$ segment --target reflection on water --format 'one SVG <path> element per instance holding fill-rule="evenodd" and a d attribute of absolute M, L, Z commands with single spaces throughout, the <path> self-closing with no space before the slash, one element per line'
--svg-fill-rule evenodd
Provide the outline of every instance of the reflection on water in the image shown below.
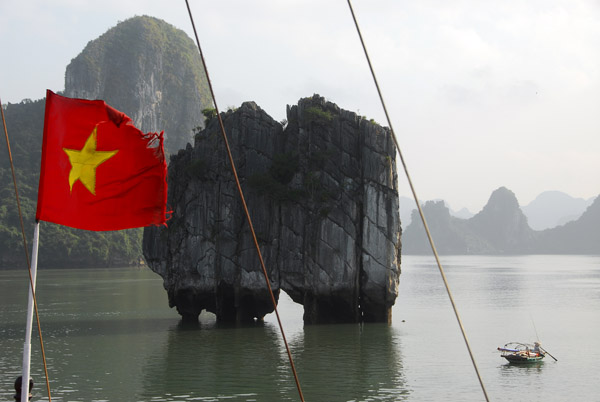
<path fill-rule="evenodd" d="M 300 400 L 275 318 L 267 316 L 264 323 L 248 327 L 226 327 L 217 325 L 212 314 L 203 314 L 196 328 L 181 328 L 178 314 L 168 306 L 161 279 L 149 270 L 96 270 L 40 271 L 37 292 L 50 375 L 53 401 L 295 401 Z M 600 256 L 521 256 L 517 257 L 457 256 L 441 258 L 486 388 L 492 400 L 515 401 L 597 400 L 600 392 L 597 376 L 600 366 Z M 306 402 L 484 400 L 433 258 L 404 256 L 399 298 L 393 308 L 393 324 L 302 326 L 302 309 L 282 294 L 279 308 Z M 20 374 L 27 294 L 27 272 L 0 270 L 0 401 L 12 401 L 14 379 Z M 539 335 L 545 348 L 560 360 L 531 365 L 509 365 L 495 349 L 511 341 L 532 342 Z M 36 334 L 32 344 L 32 374 L 36 382 L 34 401 L 47 401 L 39 344 Z"/>
<path fill-rule="evenodd" d="M 516 376 L 529 375 L 541 375 L 544 365 L 544 361 L 539 361 L 541 362 L 536 362 L 524 364 L 511 364 L 507 363 L 502 365 L 500 371 L 501 375 L 505 376 L 509 378 Z"/>
<path fill-rule="evenodd" d="M 165 307 L 162 287 L 151 272 L 131 269 L 123 270 L 41 270 L 38 275 L 36 292 L 48 367 L 52 399 L 60 401 L 82 401 L 131 400 L 132 390 L 139 389 L 139 380 L 145 355 L 166 337 L 165 328 L 178 321 Z M 0 271 L 2 290 L 0 294 L 0 346 L 2 351 L 0 362 L 0 401 L 12 400 L 14 379 L 20 374 L 24 335 L 28 277 L 25 271 Z M 32 376 L 37 384 L 34 388 L 35 401 L 48 400 L 37 330 L 35 327 L 32 342 Z"/>
<path fill-rule="evenodd" d="M 202 314 L 200 324 L 193 328 L 181 326 L 177 313 L 168 307 L 160 278 L 148 271 L 124 270 L 76 270 L 70 271 L 41 271 L 38 280 L 38 296 L 53 401 L 216 401 L 225 399 L 235 401 L 298 401 L 298 393 L 278 327 L 271 318 L 255 326 L 239 327 L 217 325 L 212 314 Z M 397 329 L 384 325 L 331 325 L 303 327 L 301 310 L 284 295 L 279 310 L 285 321 L 286 332 L 306 401 L 401 401 L 409 394 L 403 371 L 400 338 Z M 3 351 L 0 355 L 0 400 L 12 400 L 14 379 L 20 374 L 26 300 L 26 276 L 5 271 L 0 273 L 1 297 L 0 345 Z M 38 340 L 35 334 L 32 346 L 32 375 L 36 382 L 34 393 L 36 401 L 47 401 Z"/>
<path fill-rule="evenodd" d="M 230 400 L 251 400 L 260 394 L 271 395 L 277 400 L 279 374 L 277 369 L 280 364 L 280 356 L 275 346 L 277 335 L 271 328 L 262 326 L 239 328 L 232 327 L 226 328 L 213 326 L 203 325 L 196 329 L 183 328 L 177 325 L 170 328 L 165 344 L 151 353 L 145 362 L 141 400 L 195 400 L 199 397 L 206 398 L 201 400 L 215 400 L 225 397 Z"/>
<path fill-rule="evenodd" d="M 292 349 L 295 353 L 299 372 L 302 373 L 302 383 L 308 400 L 325 400 L 336 401 L 365 400 L 396 401 L 402 400 L 410 393 L 406 387 L 403 373 L 400 340 L 396 331 L 385 324 L 375 324 L 373 325 L 339 325 L 309 326 L 304 328 L 303 338 L 292 344 Z"/>
<path fill-rule="evenodd" d="M 286 353 L 281 344 L 279 329 L 269 323 L 248 327 L 221 327 L 214 324 L 201 323 L 200 328 L 192 329 L 175 326 L 170 328 L 166 343 L 147 358 L 144 369 L 143 391 L 139 399 L 158 401 L 191 400 L 216 401 L 222 399 L 241 401 L 295 401 L 300 399 Z M 398 341 L 392 328 L 386 325 L 338 325 L 334 326 L 311 326 L 291 336 L 290 347 L 306 401 L 400 401 L 408 392 L 404 385 Z"/>

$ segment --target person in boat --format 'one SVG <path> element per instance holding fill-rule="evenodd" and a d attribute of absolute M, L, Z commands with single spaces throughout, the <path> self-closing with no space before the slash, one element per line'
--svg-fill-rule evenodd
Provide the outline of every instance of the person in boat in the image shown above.
<path fill-rule="evenodd" d="M 536 356 L 538 356 L 542 355 L 542 351 L 540 350 L 540 346 L 541 346 L 539 342 L 534 342 L 534 347 L 532 351 Z"/>

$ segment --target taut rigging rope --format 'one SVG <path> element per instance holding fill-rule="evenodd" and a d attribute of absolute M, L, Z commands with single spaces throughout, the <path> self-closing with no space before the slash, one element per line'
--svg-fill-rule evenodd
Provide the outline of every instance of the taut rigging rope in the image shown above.
<path fill-rule="evenodd" d="M 52 402 L 49 382 L 45 351 L 41 329 L 39 318 L 37 302 L 31 269 L 31 265 L 29 257 L 27 241 L 25 233 L 24 225 L 16 177 L 10 145 L 2 103 L 0 99 L 0 109 L 7 146 L 7 150 L 10 163 L 18 212 L 24 249 L 28 268 L 30 289 L 32 294 L 40 344 L 44 370 L 49 402 Z M 29 379 L 22 379 L 23 388 L 28 390 L 29 384 Z"/>
<path fill-rule="evenodd" d="M 274 310 L 291 367 L 301 402 L 304 402 L 304 399 L 295 367 L 291 353 L 280 318 L 277 307 L 277 303 L 274 296 L 266 268 L 251 219 L 240 183 L 222 119 L 220 114 L 204 57 L 201 48 L 200 43 L 194 21 L 188 0 L 185 0 L 195 37 L 198 49 L 200 53 L 201 60 L 213 101 L 221 132 L 225 145 L 231 167 L 242 204 L 257 253 L 265 280 L 274 308 Z"/>
<path fill-rule="evenodd" d="M 393 128 L 376 76 L 364 41 L 350 0 L 347 0 L 357 32 L 375 84 L 392 136 L 395 145 L 397 150 L 414 199 L 416 203 L 419 214 L 423 224 L 433 253 L 440 273 L 442 278 L 464 340 L 477 376 L 486 401 L 490 402 L 482 378 L 480 374 L 472 351 L 456 305 L 449 286 L 432 237 L 410 176 Z"/>

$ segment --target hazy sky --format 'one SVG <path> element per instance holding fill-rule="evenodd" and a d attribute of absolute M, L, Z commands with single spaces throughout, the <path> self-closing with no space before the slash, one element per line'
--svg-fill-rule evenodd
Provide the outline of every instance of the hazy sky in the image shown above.
<path fill-rule="evenodd" d="M 420 200 L 443 198 L 455 209 L 466 207 L 478 213 L 494 190 L 502 185 L 512 190 L 524 206 L 545 190 L 559 190 L 586 199 L 600 194 L 600 2 L 591 0 L 489 1 L 453 1 L 353 0 L 353 4 L 376 71 L 393 124 Z M 286 105 L 317 93 L 345 108 L 387 125 L 345 0 L 234 0 L 204 1 L 190 0 L 220 110 L 252 99 L 277 120 L 285 118 Z M 136 15 L 148 15 L 160 18 L 193 35 L 184 0 L 164 0 L 31 0 L 23 2 L 0 0 L 0 97 L 4 104 L 45 97 L 45 89 L 64 90 L 64 68 L 87 44 L 121 21 Z M 400 172 L 400 194 L 410 196 L 404 173 Z"/>

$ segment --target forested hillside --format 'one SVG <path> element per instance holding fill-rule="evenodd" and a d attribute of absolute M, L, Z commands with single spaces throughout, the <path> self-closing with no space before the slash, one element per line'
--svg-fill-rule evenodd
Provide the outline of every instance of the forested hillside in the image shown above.
<path fill-rule="evenodd" d="M 40 228 L 39 267 L 106 267 L 136 264 L 140 262 L 142 229 L 135 229 L 111 232 L 93 232 L 74 229 L 42 221 Z M 44 100 L 33 101 L 25 101 L 19 104 L 10 104 L 6 106 L 5 115 L 11 146 L 13 160 L 16 170 L 18 188 L 25 225 L 25 233 L 30 243 L 33 232 L 37 195 L 44 114 Z M 26 266 L 26 262 L 22 239 L 11 171 L 8 157 L 1 157 L 0 170 L 0 268 L 13 268 Z M 6 143 L 3 139 L 0 143 L 0 153 L 7 156 Z"/>

